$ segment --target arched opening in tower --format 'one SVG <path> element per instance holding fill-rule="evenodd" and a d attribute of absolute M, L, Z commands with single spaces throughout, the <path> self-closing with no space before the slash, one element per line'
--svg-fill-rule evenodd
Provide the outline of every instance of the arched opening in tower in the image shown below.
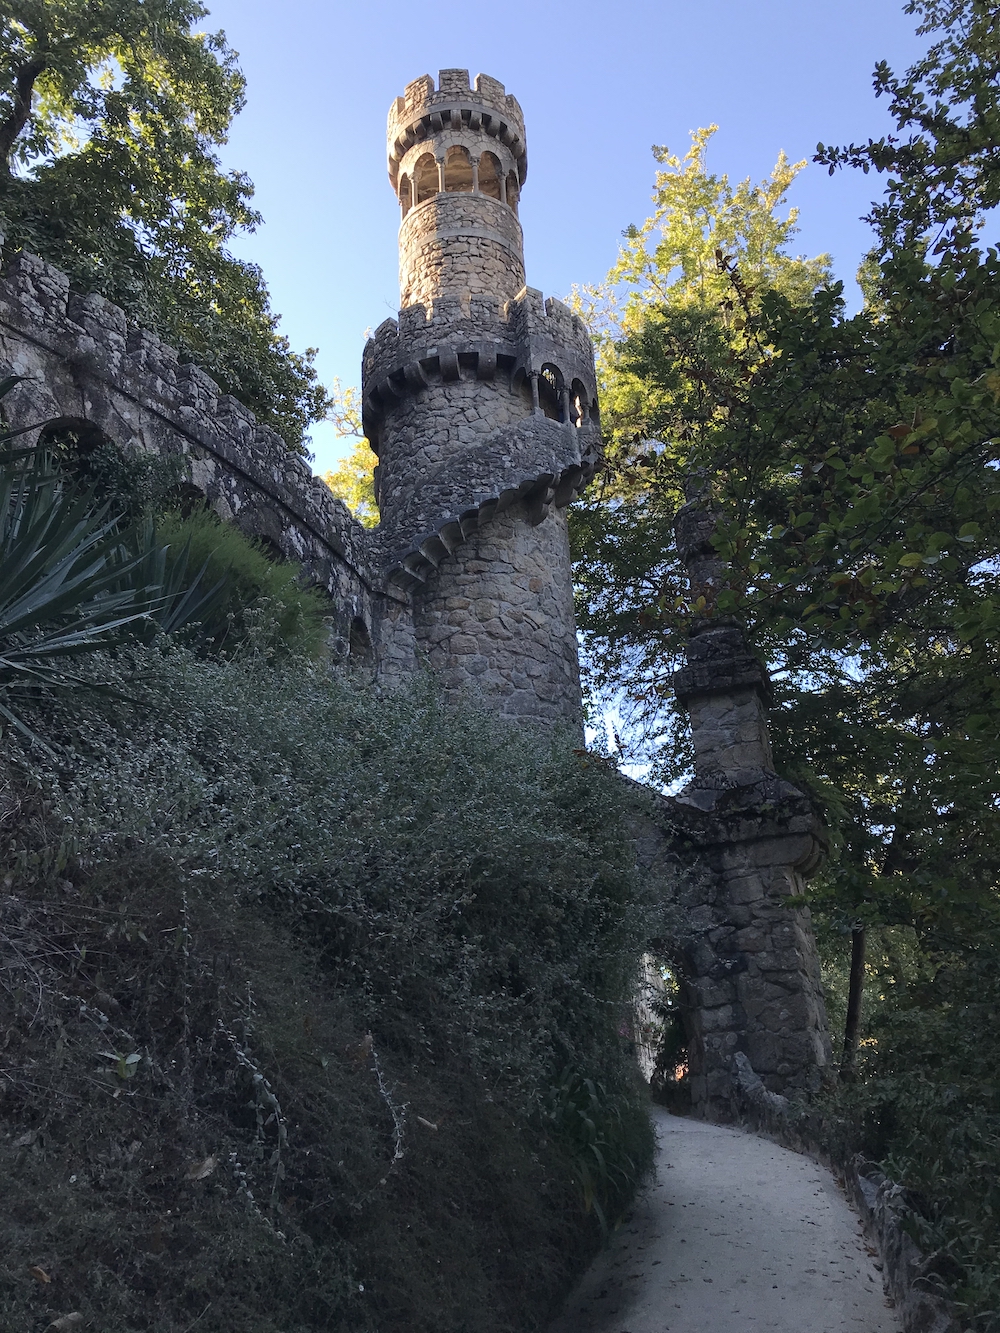
<path fill-rule="evenodd" d="M 471 158 L 467 149 L 463 146 L 457 145 L 448 149 L 445 161 L 445 172 L 444 176 L 446 192 L 472 192 L 473 186 L 473 175 Z"/>
<path fill-rule="evenodd" d="M 557 421 L 561 421 L 561 393 L 563 385 L 562 376 L 558 369 L 551 365 L 543 365 L 538 379 L 539 405 L 544 415 L 549 418 Z"/>
<path fill-rule="evenodd" d="M 506 182 L 506 201 L 508 205 L 516 214 L 518 209 L 520 187 L 517 175 L 514 171 L 510 171 L 507 175 Z"/>
<path fill-rule="evenodd" d="M 412 195 L 411 182 L 409 176 L 404 173 L 399 180 L 399 199 L 403 217 L 405 218 L 412 205 Z"/>
<path fill-rule="evenodd" d="M 487 151 L 482 154 L 479 164 L 479 188 L 481 193 L 498 201 L 502 200 L 501 179 L 501 168 L 499 160 L 493 153 Z"/>
<path fill-rule="evenodd" d="M 414 177 L 416 184 L 416 203 L 419 204 L 435 196 L 439 191 L 439 175 L 437 163 L 432 153 L 424 153 L 417 162 L 414 171 Z"/>
<path fill-rule="evenodd" d="M 571 420 L 575 426 L 581 427 L 587 419 L 589 407 L 589 401 L 586 388 L 579 379 L 574 379 L 571 386 L 570 395 L 570 404 Z"/>

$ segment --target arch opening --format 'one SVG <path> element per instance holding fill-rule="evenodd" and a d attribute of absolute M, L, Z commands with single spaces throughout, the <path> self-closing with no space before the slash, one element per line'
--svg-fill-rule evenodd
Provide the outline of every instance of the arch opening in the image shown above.
<path fill-rule="evenodd" d="M 589 401 L 586 389 L 582 382 L 578 379 L 573 379 L 570 391 L 570 420 L 577 427 L 582 427 L 587 420 L 589 409 Z"/>
<path fill-rule="evenodd" d="M 498 158 L 491 152 L 487 151 L 482 154 L 479 163 L 479 188 L 481 193 L 498 201 L 502 201 L 501 174 L 501 166 Z"/>
<path fill-rule="evenodd" d="M 414 177 L 416 188 L 416 204 L 422 203 L 436 195 L 439 191 L 439 176 L 438 165 L 432 153 L 425 153 L 419 158 L 414 169 Z"/>
<path fill-rule="evenodd" d="M 104 448 L 117 448 L 116 443 L 96 424 L 83 418 L 71 417 L 62 417 L 47 423 L 40 432 L 38 439 L 39 445 L 53 450 L 59 458 L 71 466 L 73 460 L 84 460 Z"/>
<path fill-rule="evenodd" d="M 456 144 L 448 149 L 445 160 L 444 171 L 445 192 L 473 192 L 473 174 L 471 157 L 466 147 Z"/>
<path fill-rule="evenodd" d="M 410 179 L 408 175 L 404 173 L 399 180 L 399 201 L 401 206 L 402 216 L 405 218 L 412 205 L 412 192 Z"/>
<path fill-rule="evenodd" d="M 510 171 L 507 175 L 506 180 L 506 202 L 517 215 L 520 190 L 520 187 L 517 175 L 514 171 Z"/>
<path fill-rule="evenodd" d="M 562 406 L 561 401 L 563 385 L 563 378 L 558 368 L 550 364 L 542 365 L 538 380 L 539 405 L 545 417 L 560 422 L 562 418 Z"/>
<path fill-rule="evenodd" d="M 352 664 L 367 666 L 372 664 L 374 660 L 374 651 L 369 631 L 364 619 L 356 615 L 351 622 L 349 633 L 349 657 Z"/>

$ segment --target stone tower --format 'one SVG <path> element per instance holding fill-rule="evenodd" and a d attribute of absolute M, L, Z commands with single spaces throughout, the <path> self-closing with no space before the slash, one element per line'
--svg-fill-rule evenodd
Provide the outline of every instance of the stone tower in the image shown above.
<path fill-rule="evenodd" d="M 379 326 L 363 354 L 363 396 L 365 432 L 377 455 L 376 492 L 381 514 L 380 538 L 386 584 L 412 604 L 414 648 L 450 689 L 480 687 L 506 717 L 580 724 L 580 694 L 565 506 L 592 476 L 600 445 L 592 343 L 583 322 L 564 305 L 524 285 L 523 241 L 517 208 L 528 168 L 523 117 L 518 103 L 495 78 L 448 69 L 411 82 L 390 109 L 388 124 L 389 179 L 400 206 L 400 314 Z"/>

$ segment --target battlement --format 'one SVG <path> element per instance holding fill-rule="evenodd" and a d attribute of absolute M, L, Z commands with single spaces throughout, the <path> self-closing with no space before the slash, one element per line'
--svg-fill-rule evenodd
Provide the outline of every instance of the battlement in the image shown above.
<path fill-rule="evenodd" d="M 559 388 L 572 385 L 589 406 L 597 400 L 591 337 L 582 319 L 557 298 L 544 298 L 542 292 L 526 286 L 515 298 L 502 304 L 488 297 L 455 298 L 449 295 L 402 309 L 397 320 L 385 319 L 367 342 L 363 355 L 363 403 L 366 434 L 375 450 L 379 450 L 382 419 L 395 404 L 440 381 L 505 379 L 514 394 L 525 380 L 549 371 Z"/>
<path fill-rule="evenodd" d="M 100 294 L 73 292 L 65 272 L 25 251 L 6 256 L 0 234 L 0 375 L 13 373 L 25 379 L 5 402 L 13 425 L 27 426 L 57 419 L 87 422 L 125 450 L 185 456 L 190 481 L 223 515 L 245 519 L 252 508 L 260 517 L 248 526 L 251 534 L 264 537 L 287 557 L 305 563 L 331 593 L 343 587 L 369 585 L 374 578 L 369 535 L 302 458 L 290 452 L 283 439 L 195 364 L 182 364 L 178 352 L 150 331 L 131 324 L 126 313 Z"/>
<path fill-rule="evenodd" d="M 396 98 L 389 111 L 387 133 L 390 177 L 394 190 L 397 185 L 398 164 L 408 149 L 444 129 L 479 131 L 503 144 L 521 165 L 520 176 L 522 183 L 526 173 L 526 145 L 523 113 L 516 97 L 506 93 L 503 83 L 480 73 L 470 85 L 468 70 L 448 69 L 439 72 L 437 88 L 431 75 L 424 75 L 408 84 L 402 96 Z"/>
<path fill-rule="evenodd" d="M 555 352 L 562 348 L 561 355 L 570 354 L 575 358 L 593 361 L 593 346 L 590 334 L 584 321 L 563 302 L 554 296 L 546 298 L 536 289 L 526 287 L 507 305 L 508 318 L 523 338 L 547 345 Z"/>

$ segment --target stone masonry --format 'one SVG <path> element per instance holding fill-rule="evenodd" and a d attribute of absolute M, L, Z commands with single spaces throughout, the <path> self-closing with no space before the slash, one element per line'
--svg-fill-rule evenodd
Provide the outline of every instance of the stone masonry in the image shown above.
<path fill-rule="evenodd" d="M 600 446 L 592 344 L 584 324 L 564 305 L 524 286 L 523 245 L 516 207 L 527 169 L 523 116 L 515 99 L 495 80 L 481 74 L 471 86 L 466 70 L 444 70 L 436 87 L 428 75 L 411 83 L 389 112 L 389 176 L 400 206 L 400 319 L 382 323 L 364 353 L 363 397 L 366 433 L 379 457 L 376 486 L 389 579 L 412 597 L 416 649 L 452 690 L 474 685 L 486 692 L 504 717 L 580 724 L 580 696 L 565 507 L 592 476 Z"/>
<path fill-rule="evenodd" d="M 336 657 L 348 656 L 350 644 L 377 638 L 384 671 L 392 675 L 412 666 L 413 649 L 395 627 L 410 621 L 402 594 L 385 590 L 369 535 L 301 458 L 289 452 L 284 442 L 197 366 L 180 364 L 176 351 L 149 332 L 130 324 L 124 312 L 99 295 L 71 293 L 67 275 L 31 254 L 5 252 L 0 235 L 0 376 L 15 374 L 25 379 L 3 402 L 8 424 L 16 428 L 66 426 L 93 442 L 110 441 L 127 452 L 177 456 L 183 461 L 188 490 L 202 495 L 221 516 L 281 554 L 302 564 L 310 581 L 327 590 L 331 606 L 331 647 Z"/>
<path fill-rule="evenodd" d="M 448 69 L 410 83 L 389 111 L 389 177 L 400 211 L 400 315 L 379 325 L 363 352 L 363 397 L 365 432 L 380 460 L 375 478 L 381 525 L 367 532 L 279 438 L 205 374 L 100 296 L 72 293 L 65 274 L 27 253 L 0 253 L 0 373 L 25 377 L 4 403 L 10 426 L 71 429 L 81 440 L 182 459 L 187 488 L 252 537 L 303 566 L 304 576 L 330 596 L 331 657 L 357 660 L 390 683 L 426 664 L 453 693 L 474 689 L 502 716 L 528 722 L 582 725 L 566 508 L 591 478 L 601 452 L 593 347 L 585 325 L 564 305 L 526 286 L 518 202 L 528 172 L 524 123 L 518 103 L 495 78 Z M 705 620 L 691 639 L 687 666 L 674 683 L 690 714 L 697 758 L 694 782 L 677 797 L 663 800 L 665 833 L 655 835 L 661 854 L 682 847 L 709 869 L 709 886 L 695 906 L 697 934 L 687 956 L 692 1082 L 697 1110 L 723 1119 L 729 1113 L 733 1054 L 743 1051 L 772 1092 L 812 1085 L 830 1054 L 808 914 L 785 904 L 823 852 L 823 833 L 803 795 L 774 774 L 767 737 L 765 677 L 734 624 Z M 691 505 L 679 519 L 678 538 L 697 590 L 719 582 L 708 515 Z"/>

